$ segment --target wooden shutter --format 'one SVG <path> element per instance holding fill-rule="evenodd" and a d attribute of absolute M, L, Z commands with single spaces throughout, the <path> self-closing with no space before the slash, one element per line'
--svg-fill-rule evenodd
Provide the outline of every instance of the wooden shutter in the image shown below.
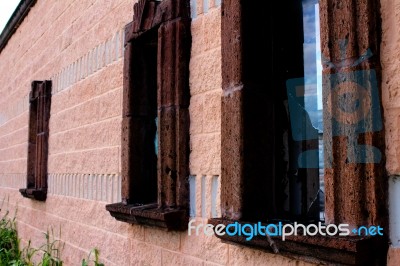
<path fill-rule="evenodd" d="M 33 198 L 39 200 L 45 200 L 47 193 L 47 171 L 48 149 L 49 125 L 51 98 L 51 81 L 32 81 L 32 88 L 30 93 L 29 126 L 27 169 L 27 188 L 20 189 L 21 194 L 25 197 Z"/>

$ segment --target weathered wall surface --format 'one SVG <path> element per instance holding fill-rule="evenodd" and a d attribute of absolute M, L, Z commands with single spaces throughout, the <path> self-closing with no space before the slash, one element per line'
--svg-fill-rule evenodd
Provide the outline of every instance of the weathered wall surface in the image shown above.
<path fill-rule="evenodd" d="M 60 227 L 65 244 L 63 258 L 67 265 L 77 265 L 95 246 L 101 251 L 101 260 L 107 265 L 304 265 L 307 264 L 256 250 L 221 243 L 217 238 L 204 236 L 188 236 L 187 232 L 169 233 L 152 228 L 130 225 L 115 221 L 104 208 L 107 203 L 120 201 L 120 151 L 123 54 L 123 26 L 132 20 L 133 0 L 87 0 L 49 1 L 39 0 L 0 54 L 0 144 L 0 198 L 8 198 L 1 209 L 17 210 L 18 228 L 24 245 L 29 238 L 36 247 L 45 241 L 42 233 L 52 226 L 57 233 Z M 220 158 L 221 98 L 221 0 L 192 0 L 192 31 L 193 39 L 190 69 L 190 84 L 191 90 L 190 117 L 191 149 L 190 160 L 191 212 L 197 223 L 207 223 L 207 218 L 219 216 Z M 28 125 L 28 96 L 31 80 L 51 79 L 53 83 L 49 146 L 49 195 L 45 203 L 24 199 L 17 190 L 25 186 Z"/>
<path fill-rule="evenodd" d="M 397 214 L 400 213 L 398 209 L 400 205 L 394 203 L 399 201 L 398 180 L 395 175 L 400 175 L 400 81 L 400 29 L 400 1 L 381 0 L 382 30 L 381 56 L 382 76 L 382 99 L 384 111 L 384 122 L 386 129 L 386 166 L 389 178 L 389 198 L 390 228 L 391 246 L 388 253 L 388 265 L 400 265 L 400 235 L 396 234 L 398 230 L 400 219 Z"/>
<path fill-rule="evenodd" d="M 400 77 L 400 66 L 399 62 L 400 54 L 400 30 L 398 25 L 400 24 L 400 1 L 381 0 L 382 27 L 382 42 L 381 51 L 382 79 L 382 99 L 384 107 L 386 134 L 386 141 L 387 145 L 386 149 L 387 163 L 387 170 L 390 175 L 396 174 L 400 174 L 400 151 L 399 147 L 400 143 Z"/>
<path fill-rule="evenodd" d="M 119 200 L 120 144 L 120 130 L 122 91 L 123 43 L 122 27 L 132 19 L 132 0 L 109 1 L 102 0 L 39 1 L 30 12 L 0 55 L 0 79 L 1 83 L 0 116 L 0 197 L 9 197 L 9 203 L 3 204 L 3 211 L 7 207 L 12 210 L 18 208 L 17 218 L 20 236 L 24 241 L 24 245 L 29 238 L 37 246 L 45 242 L 43 234 L 50 226 L 57 232 L 61 226 L 62 239 L 65 243 L 63 258 L 68 265 L 78 265 L 82 258 L 86 257 L 90 249 L 98 246 L 106 263 L 112 265 L 127 265 L 130 260 L 130 237 L 143 238 L 143 228 L 130 226 L 115 222 L 104 209 L 105 202 L 114 202 Z M 38 202 L 22 198 L 17 189 L 25 186 L 28 125 L 28 96 L 31 80 L 51 79 L 53 83 L 53 92 L 50 125 L 49 152 L 49 162 L 48 166 L 50 195 L 45 203 Z"/>

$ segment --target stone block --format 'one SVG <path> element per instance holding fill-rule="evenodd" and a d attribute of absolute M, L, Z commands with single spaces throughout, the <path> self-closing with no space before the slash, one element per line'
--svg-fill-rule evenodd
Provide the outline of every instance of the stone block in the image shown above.
<path fill-rule="evenodd" d="M 216 48 L 191 59 L 190 64 L 190 76 L 189 80 L 190 86 L 190 91 L 192 96 L 201 93 L 208 91 L 215 90 L 221 88 L 222 81 L 221 66 L 221 48 Z"/>

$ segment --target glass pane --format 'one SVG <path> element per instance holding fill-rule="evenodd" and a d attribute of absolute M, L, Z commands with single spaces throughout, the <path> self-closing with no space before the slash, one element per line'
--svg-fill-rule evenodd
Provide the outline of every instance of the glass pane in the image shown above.
<path fill-rule="evenodd" d="M 322 68 L 321 59 L 320 30 L 319 5 L 318 0 L 303 0 L 303 15 L 304 37 L 303 51 L 304 57 L 304 108 L 308 114 L 313 128 L 317 130 L 318 138 L 318 157 L 319 179 L 320 189 L 318 194 L 320 214 L 320 219 L 324 219 L 324 169 L 323 146 L 323 120 L 322 85 Z"/>
<path fill-rule="evenodd" d="M 319 5 L 318 0 L 302 0 L 303 42 L 303 77 L 286 80 L 292 137 L 299 149 L 296 157 L 298 162 L 294 162 L 297 166 L 299 173 L 295 175 L 303 175 L 306 179 L 297 190 L 292 190 L 291 195 L 295 200 L 295 202 L 299 202 L 299 195 L 306 193 L 301 196 L 302 208 L 297 203 L 297 209 L 301 208 L 310 220 L 318 219 L 323 220 L 324 208 L 324 170 L 323 135 L 322 71 L 320 41 Z"/>

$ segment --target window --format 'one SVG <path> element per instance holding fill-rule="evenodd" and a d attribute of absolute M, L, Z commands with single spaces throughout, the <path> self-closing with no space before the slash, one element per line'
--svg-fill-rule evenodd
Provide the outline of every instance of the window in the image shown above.
<path fill-rule="evenodd" d="M 172 230 L 186 230 L 188 221 L 188 182 L 189 170 L 188 166 L 189 150 L 189 118 L 188 109 L 190 97 L 188 75 L 191 42 L 189 1 L 179 0 L 150 1 L 140 0 L 134 7 L 134 20 L 125 27 L 124 93 L 122 131 L 122 202 L 105 206 L 111 215 L 121 221 L 158 226 Z"/>
<path fill-rule="evenodd" d="M 304 96 L 306 84 L 305 53 L 306 42 L 304 28 L 305 5 L 317 1 L 294 0 L 262 2 L 231 0 L 222 4 L 222 72 L 223 76 L 222 117 L 222 133 L 221 218 L 211 219 L 209 223 L 253 222 L 276 223 L 280 221 L 288 223 L 294 222 L 313 223 L 321 220 L 318 206 L 325 202 L 325 223 L 346 223 L 351 226 L 370 225 L 387 225 L 386 191 L 384 155 L 378 160 L 370 160 L 363 146 L 374 147 L 384 152 L 384 129 L 365 126 L 368 130 L 361 131 L 349 126 L 340 126 L 341 115 L 358 105 L 354 99 L 343 94 L 342 106 L 333 105 L 339 87 L 350 88 L 350 83 L 339 84 L 344 80 L 354 83 L 360 81 L 367 87 L 372 86 L 372 69 L 376 75 L 376 80 L 380 81 L 379 54 L 379 14 L 378 1 L 370 0 L 366 2 L 325 0 L 319 1 L 319 20 L 321 29 L 322 73 L 321 82 L 324 120 L 323 127 L 324 167 L 323 180 L 326 194 L 321 198 L 318 163 L 314 167 L 299 167 L 299 154 L 315 149 L 318 160 L 319 133 L 323 132 L 315 127 L 309 127 L 315 137 L 295 139 L 292 111 L 290 107 L 290 81 L 297 81 L 300 96 Z M 247 242 L 244 237 L 231 237 L 224 235 L 219 237 L 224 240 L 262 248 L 297 258 L 313 257 L 329 263 L 358 264 L 384 261 L 388 242 L 384 238 L 330 237 L 319 235 L 312 237 L 293 237 L 283 242 L 279 237 L 269 238 L 258 236 Z M 363 112 L 366 120 L 373 121 L 381 106 L 378 102 L 378 108 L 371 112 Z M 307 103 L 302 98 L 298 103 L 303 111 Z M 299 122 L 303 127 L 313 122 L 303 120 Z M 351 160 L 352 147 L 356 147 L 354 153 L 357 160 Z M 373 56 L 363 54 L 369 50 Z M 355 140 L 350 140 L 350 136 L 356 136 Z M 377 81 L 376 90 L 380 89 Z"/>
<path fill-rule="evenodd" d="M 28 151 L 27 162 L 27 187 L 20 190 L 21 194 L 26 197 L 42 201 L 46 201 L 47 191 L 47 170 L 48 148 L 49 125 L 51 102 L 51 91 L 52 85 L 51 81 L 33 81 L 29 99 L 30 100 L 29 119 Z"/>

